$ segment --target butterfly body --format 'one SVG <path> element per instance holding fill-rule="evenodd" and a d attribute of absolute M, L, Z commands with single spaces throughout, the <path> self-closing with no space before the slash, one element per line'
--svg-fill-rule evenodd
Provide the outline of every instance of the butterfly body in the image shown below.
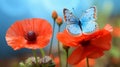
<path fill-rule="evenodd" d="M 94 32 L 97 28 L 97 23 L 95 22 L 96 16 L 96 8 L 94 7 L 92 7 L 87 10 L 85 12 L 81 17 L 82 18 L 78 18 L 73 15 L 72 12 L 71 13 L 68 9 L 64 9 L 63 11 L 64 15 L 64 18 L 67 24 L 66 29 L 67 31 L 73 35 L 90 34 L 88 33 Z"/>

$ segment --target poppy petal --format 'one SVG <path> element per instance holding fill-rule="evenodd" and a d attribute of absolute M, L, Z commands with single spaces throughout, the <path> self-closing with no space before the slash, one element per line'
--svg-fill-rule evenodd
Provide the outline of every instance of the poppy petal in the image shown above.
<path fill-rule="evenodd" d="M 92 53 L 86 57 L 91 58 L 95 59 L 100 57 L 104 55 L 103 51 L 96 49 L 97 50 L 93 51 L 93 53 Z"/>
<path fill-rule="evenodd" d="M 94 46 L 83 47 L 79 46 L 79 47 L 75 49 L 69 57 L 68 59 L 68 63 L 74 65 L 78 64 L 80 62 L 85 58 L 91 54 L 94 52 L 92 51 L 96 51 L 95 50 Z"/>
<path fill-rule="evenodd" d="M 24 32 L 21 24 L 18 23 L 20 22 L 17 22 L 15 23 L 10 27 L 6 33 L 6 37 L 5 37 L 7 42 L 9 46 L 13 47 L 15 51 L 16 50 L 19 49 L 23 47 L 25 41 L 24 40 L 24 36 L 23 38 Z"/>
<path fill-rule="evenodd" d="M 76 65 L 73 66 L 75 67 L 87 67 L 86 63 L 86 59 L 82 60 L 81 62 Z M 95 65 L 95 60 L 94 59 L 90 59 L 89 57 L 89 65 L 90 67 L 94 67 Z"/>
<path fill-rule="evenodd" d="M 106 30 L 110 32 L 114 31 L 113 30 L 112 26 L 108 24 L 103 28 Z"/>
<path fill-rule="evenodd" d="M 104 50 L 109 50 L 111 47 L 111 42 L 112 38 L 110 32 L 109 32 L 106 30 L 102 30 L 98 32 L 102 34 L 99 34 L 99 37 L 97 37 L 91 40 L 91 45 L 96 46 L 94 47 L 100 48 Z"/>
<path fill-rule="evenodd" d="M 83 54 L 83 51 L 84 49 L 82 47 L 79 47 L 74 50 L 70 56 L 69 55 L 68 62 L 69 64 L 72 64 L 72 65 L 78 64 L 80 60 L 81 60 L 86 57 L 85 56 L 83 57 L 82 53 Z M 80 58 L 83 57 L 82 59 Z"/>
<path fill-rule="evenodd" d="M 78 35 L 80 36 L 75 36 L 70 34 L 67 30 L 64 30 L 64 31 L 57 34 L 57 38 L 61 43 L 62 41 L 63 45 L 73 47 L 78 47 L 80 44 L 80 40 L 81 42 L 84 38 L 84 36 Z"/>
<path fill-rule="evenodd" d="M 57 39 L 61 42 L 66 46 L 69 46 L 74 47 L 78 46 L 78 44 L 75 39 L 75 37 L 71 37 L 66 31 L 62 32 L 61 32 L 57 34 Z"/>

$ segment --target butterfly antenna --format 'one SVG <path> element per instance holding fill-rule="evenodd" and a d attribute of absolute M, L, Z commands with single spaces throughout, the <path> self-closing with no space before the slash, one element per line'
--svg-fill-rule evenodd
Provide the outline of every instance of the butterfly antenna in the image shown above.
<path fill-rule="evenodd" d="M 72 8 L 73 10 L 75 9 L 73 8 Z"/>
<path fill-rule="evenodd" d="M 73 11 L 72 12 L 74 13 L 75 17 L 79 19 L 77 14 L 74 8 L 72 8 Z"/>
<path fill-rule="evenodd" d="M 72 8 L 73 12 L 76 13 L 74 8 Z"/>

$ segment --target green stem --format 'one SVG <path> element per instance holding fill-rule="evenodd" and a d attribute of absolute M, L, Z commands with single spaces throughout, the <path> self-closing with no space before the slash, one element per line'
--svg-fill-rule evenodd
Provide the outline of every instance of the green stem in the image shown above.
<path fill-rule="evenodd" d="M 70 49 L 66 49 L 66 59 L 67 61 L 68 55 L 68 50 Z M 66 61 L 66 67 L 68 67 L 68 62 Z"/>
<path fill-rule="evenodd" d="M 58 53 L 60 61 L 60 67 L 62 66 L 61 59 L 60 47 L 60 44 L 58 40 Z M 60 32 L 60 27 L 59 25 L 58 32 Z"/>
<path fill-rule="evenodd" d="M 37 56 L 37 54 L 35 50 L 32 50 L 33 54 L 34 55 L 37 67 L 39 67 Z"/>
<path fill-rule="evenodd" d="M 53 27 L 53 31 L 52 38 L 50 44 L 49 55 L 52 53 L 52 47 L 54 34 L 55 26 L 55 18 L 54 20 Z"/>
<path fill-rule="evenodd" d="M 40 52 L 43 58 L 45 55 L 45 53 L 43 49 L 40 49 Z"/>
<path fill-rule="evenodd" d="M 87 67 L 89 67 L 89 60 L 90 59 L 86 58 Z"/>

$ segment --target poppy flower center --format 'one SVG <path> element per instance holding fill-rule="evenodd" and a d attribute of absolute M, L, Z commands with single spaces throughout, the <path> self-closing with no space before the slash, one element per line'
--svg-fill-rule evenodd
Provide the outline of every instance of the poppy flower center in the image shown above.
<path fill-rule="evenodd" d="M 32 41 L 36 41 L 36 37 L 37 37 L 34 31 L 28 31 L 26 35 L 25 34 L 25 39 L 31 42 Z"/>
<path fill-rule="evenodd" d="M 88 46 L 90 44 L 90 40 L 86 40 L 88 41 L 82 41 L 81 44 L 83 47 Z"/>

